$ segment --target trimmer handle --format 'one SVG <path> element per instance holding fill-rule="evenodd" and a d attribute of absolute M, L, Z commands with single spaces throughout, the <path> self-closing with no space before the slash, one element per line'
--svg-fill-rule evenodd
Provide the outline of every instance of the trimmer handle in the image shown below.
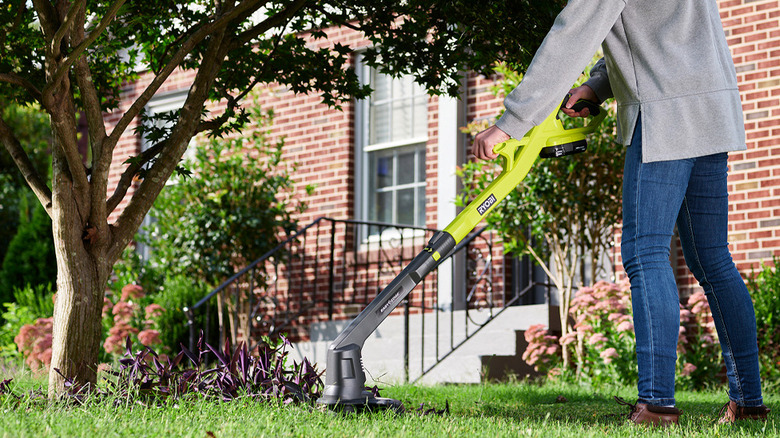
<path fill-rule="evenodd" d="M 597 103 L 583 99 L 579 99 L 570 109 L 576 112 L 581 112 L 584 108 L 588 108 L 591 116 L 597 116 L 601 111 L 601 107 Z M 567 94 L 564 99 L 561 105 L 561 108 L 564 108 L 571 96 L 571 94 Z"/>

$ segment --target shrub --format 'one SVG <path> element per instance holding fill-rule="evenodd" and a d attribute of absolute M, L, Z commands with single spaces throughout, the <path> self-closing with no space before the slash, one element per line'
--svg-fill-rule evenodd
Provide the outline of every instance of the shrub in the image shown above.
<path fill-rule="evenodd" d="M 617 284 L 600 281 L 590 287 L 582 287 L 577 291 L 571 305 L 570 316 L 574 321 L 573 330 L 559 341 L 564 347 L 574 349 L 577 376 L 597 384 L 612 382 L 626 384 L 635 383 L 637 377 L 635 351 L 635 342 L 630 297 L 630 285 L 627 280 Z"/>
<path fill-rule="evenodd" d="M 24 325 L 34 325 L 37 319 L 53 316 L 53 294 L 50 284 L 34 287 L 28 286 L 23 289 L 14 289 L 14 301 L 3 303 L 5 310 L 2 315 L 3 324 L 0 328 L 0 359 L 8 359 L 19 358 L 21 354 L 14 340 Z"/>
<path fill-rule="evenodd" d="M 265 128 L 259 128 L 232 139 L 213 139 L 210 143 L 196 146 L 195 159 L 186 163 L 192 174 L 166 186 L 157 199 L 150 214 L 155 220 L 138 239 L 153 248 L 151 262 L 173 275 L 181 274 L 214 285 L 231 276 L 237 267 L 244 266 L 277 245 L 279 233 L 293 231 L 298 227 L 294 215 L 305 210 L 305 201 L 294 196 L 294 183 L 292 179 L 296 167 L 282 160 L 283 142 L 270 145 Z M 250 113 L 259 126 L 267 125 L 271 117 L 253 108 Z M 306 187 L 309 194 L 314 188 Z"/>
<path fill-rule="evenodd" d="M 156 320 L 166 310 L 151 301 L 146 295 L 142 287 L 134 284 L 129 284 L 123 287 L 119 296 L 113 296 L 114 301 L 108 297 L 104 297 L 103 316 L 104 329 L 107 333 L 103 346 L 106 353 L 118 357 L 125 353 L 125 340 L 130 339 L 147 347 L 164 347 L 160 338 L 160 327 Z M 170 351 L 165 348 L 160 351 Z"/>
<path fill-rule="evenodd" d="M 180 275 L 166 278 L 160 290 L 150 295 L 152 302 L 167 310 L 159 315 L 155 320 L 158 326 L 164 328 L 161 333 L 161 343 L 173 351 L 177 351 L 181 342 L 187 346 L 189 329 L 183 307 L 192 305 L 205 296 L 209 289 L 197 283 L 188 277 Z M 205 328 L 205 314 L 200 313 L 196 316 L 195 327 Z"/>
<path fill-rule="evenodd" d="M 53 241 L 51 220 L 42 206 L 34 201 L 33 207 L 27 211 L 23 210 L 20 217 L 21 223 L 16 234 L 10 242 L 0 270 L 0 302 L 11 301 L 13 288 L 25 288 L 28 284 L 35 286 L 53 283 L 56 278 L 56 260 Z"/>
<path fill-rule="evenodd" d="M 560 351 L 549 347 L 556 341 L 564 348 L 574 349 L 576 370 L 572 377 L 598 385 L 609 383 L 631 384 L 637 381 L 637 371 L 632 311 L 630 299 L 630 285 L 627 280 L 618 284 L 601 281 L 590 287 L 579 288 L 573 299 L 569 315 L 574 321 L 573 331 L 559 339 L 549 335 L 543 326 L 534 326 L 525 333 L 529 345 L 522 357 L 526 362 L 537 367 L 555 366 L 560 360 Z M 718 381 L 717 376 L 722 368 L 720 351 L 709 306 L 703 293 L 698 292 L 693 294 L 681 308 L 681 324 L 678 345 L 677 384 L 686 389 L 699 389 Z M 570 376 L 565 370 L 552 369 L 555 373 Z"/>
<path fill-rule="evenodd" d="M 698 290 L 687 299 L 687 306 L 680 307 L 681 324 L 678 345 L 677 376 L 677 385 L 684 389 L 701 389 L 719 381 L 718 376 L 722 369 L 721 351 L 710 308 L 704 293 Z"/>
<path fill-rule="evenodd" d="M 777 382 L 780 378 L 780 298 L 780 275 L 778 275 L 777 268 L 780 258 L 775 256 L 772 263 L 773 267 L 762 263 L 762 270 L 757 274 L 753 273 L 748 280 L 748 285 L 753 301 L 756 315 L 759 352 L 762 378 L 766 382 Z"/>

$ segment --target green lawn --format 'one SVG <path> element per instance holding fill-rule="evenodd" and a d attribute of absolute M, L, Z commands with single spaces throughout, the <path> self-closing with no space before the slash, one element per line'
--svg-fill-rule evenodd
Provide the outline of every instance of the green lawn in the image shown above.
<path fill-rule="evenodd" d="M 682 392 L 678 394 L 678 405 L 684 412 L 680 426 L 664 430 L 650 430 L 627 423 L 623 415 L 627 410 L 612 400 L 613 394 L 632 400 L 635 396 L 632 387 L 592 390 L 574 385 L 513 383 L 507 384 L 419 387 L 405 385 L 385 388 L 382 395 L 402 400 L 410 412 L 401 415 L 388 412 L 353 414 L 336 414 L 308 406 L 279 406 L 244 400 L 222 403 L 197 400 L 168 402 L 160 406 L 147 406 L 122 400 L 93 400 L 80 407 L 56 405 L 30 400 L 15 401 L 10 397 L 0 397 L 0 437 L 71 436 L 75 437 L 152 436 L 234 437 L 323 436 L 347 437 L 412 436 L 428 437 L 521 436 L 546 437 L 655 436 L 780 436 L 779 414 L 771 415 L 768 423 L 750 422 L 734 425 L 714 425 L 718 409 L 726 400 L 725 390 L 701 392 Z M 415 410 L 423 402 L 427 408 L 443 409 L 447 401 L 451 410 L 448 414 L 420 416 Z M 17 383 L 16 394 L 43 385 L 40 381 L 22 378 Z M 767 396 L 766 404 L 780 407 L 780 396 Z M 555 402 L 562 395 L 567 401 Z"/>

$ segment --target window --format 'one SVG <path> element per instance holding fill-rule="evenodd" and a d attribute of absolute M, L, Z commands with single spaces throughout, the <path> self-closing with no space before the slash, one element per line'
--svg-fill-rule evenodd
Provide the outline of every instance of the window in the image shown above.
<path fill-rule="evenodd" d="M 357 133 L 358 173 L 359 214 L 366 220 L 405 225 L 425 226 L 425 190 L 426 184 L 425 153 L 428 125 L 428 97 L 423 87 L 416 84 L 411 77 L 392 78 L 364 65 L 362 78 L 375 90 L 371 97 L 359 103 L 357 115 L 358 125 Z"/>

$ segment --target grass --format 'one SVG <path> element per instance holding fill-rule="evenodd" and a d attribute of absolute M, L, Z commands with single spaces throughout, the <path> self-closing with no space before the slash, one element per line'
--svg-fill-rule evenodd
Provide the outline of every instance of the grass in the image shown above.
<path fill-rule="evenodd" d="M 520 382 L 511 384 L 461 385 L 419 387 L 408 385 L 389 387 L 382 391 L 382 395 L 402 400 L 410 412 L 399 414 L 388 412 L 353 414 L 337 414 L 309 406 L 266 404 L 246 399 L 224 403 L 194 399 L 145 404 L 123 400 L 90 399 L 82 406 L 66 406 L 23 397 L 20 401 L 0 395 L 0 437 L 49 436 L 90 437 L 160 436 L 223 437 L 280 437 L 284 436 L 309 437 L 374 437 L 395 436 L 430 437 L 590 437 L 613 436 L 627 437 L 668 436 L 705 437 L 780 436 L 780 423 L 777 412 L 766 422 L 746 422 L 734 425 L 715 425 L 714 420 L 720 407 L 726 400 L 725 390 L 678 393 L 678 406 L 685 412 L 678 427 L 661 430 L 652 430 L 632 425 L 625 420 L 626 409 L 611 400 L 614 394 L 631 401 L 636 397 L 634 388 L 619 387 L 594 390 L 571 384 L 551 383 L 540 385 Z M 44 380 L 22 375 L 14 381 L 16 394 L 45 386 Z M 447 402 L 451 411 L 447 414 L 421 416 L 414 410 L 423 402 L 426 408 L 443 409 Z M 764 400 L 770 406 L 780 407 L 780 397 L 769 395 Z M 556 402 L 560 395 L 568 401 Z"/>

